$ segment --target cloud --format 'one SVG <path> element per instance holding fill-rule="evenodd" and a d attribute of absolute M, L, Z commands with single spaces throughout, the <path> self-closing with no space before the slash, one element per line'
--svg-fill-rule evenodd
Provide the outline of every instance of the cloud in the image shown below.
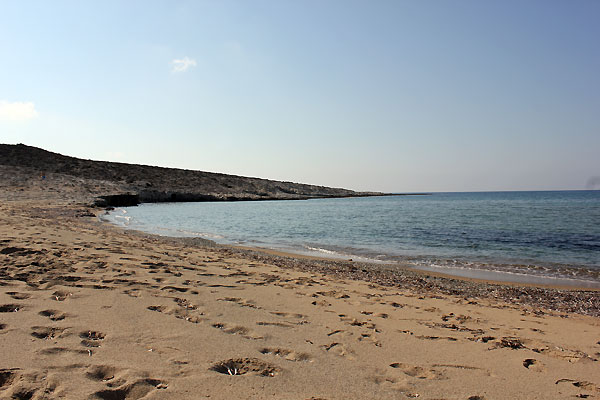
<path fill-rule="evenodd" d="M 172 72 L 177 72 L 175 73 L 184 72 L 187 70 L 191 67 L 196 67 L 197 63 L 194 59 L 190 59 L 191 58 L 187 57 L 187 56 L 181 59 L 175 59 L 171 61 L 172 68 Z"/>
<path fill-rule="evenodd" d="M 23 121 L 27 120 L 32 119 L 38 116 L 38 112 L 35 110 L 35 106 L 33 102 L 11 102 L 0 100 L 0 121 Z"/>

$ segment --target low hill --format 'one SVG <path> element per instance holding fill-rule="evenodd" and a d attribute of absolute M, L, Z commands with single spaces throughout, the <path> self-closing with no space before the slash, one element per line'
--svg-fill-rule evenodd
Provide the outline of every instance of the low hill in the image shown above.
<path fill-rule="evenodd" d="M 62 182 L 52 190 L 60 192 L 61 186 L 68 186 L 88 197 L 93 197 L 96 204 L 101 206 L 116 205 L 130 205 L 142 202 L 191 201 L 217 201 L 297 199 L 370 196 L 383 195 L 375 192 L 356 192 L 351 190 L 214 173 L 189 170 L 113 162 L 87 160 L 66 156 L 23 144 L 13 145 L 0 144 L 0 181 L 5 188 L 18 187 L 22 190 L 32 185 L 52 187 L 53 182 Z"/>

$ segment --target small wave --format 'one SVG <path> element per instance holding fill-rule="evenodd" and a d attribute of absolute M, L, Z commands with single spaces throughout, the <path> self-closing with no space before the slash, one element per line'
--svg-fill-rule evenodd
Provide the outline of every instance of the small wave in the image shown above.
<path fill-rule="evenodd" d="M 225 237 L 221 235 L 212 233 L 200 232 L 191 231 L 180 229 L 178 229 L 175 231 L 186 236 L 192 236 L 205 238 L 212 239 L 225 239 Z"/>
<path fill-rule="evenodd" d="M 103 219 L 119 226 L 128 228 L 131 227 L 132 221 L 132 217 L 123 215 L 118 215 L 113 214 L 103 217 Z"/>
<path fill-rule="evenodd" d="M 330 250 L 322 248 L 307 246 L 309 245 L 304 245 L 303 247 L 311 251 L 314 251 L 327 254 L 341 256 L 345 256 L 344 254 L 340 253 Z"/>
<path fill-rule="evenodd" d="M 314 252 L 327 255 L 329 257 L 337 259 L 343 259 L 363 262 L 376 263 L 380 263 L 384 261 L 376 257 L 373 257 L 361 255 L 357 255 L 356 252 L 344 252 L 327 249 L 321 247 L 317 247 L 306 245 L 301 246 L 310 252 L 314 253 Z M 299 252 L 292 248 L 290 252 Z"/>

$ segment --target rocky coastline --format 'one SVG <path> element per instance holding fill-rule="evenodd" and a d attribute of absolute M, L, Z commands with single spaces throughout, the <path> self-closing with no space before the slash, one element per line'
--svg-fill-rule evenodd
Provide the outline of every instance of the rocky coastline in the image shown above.
<path fill-rule="evenodd" d="M 13 145 L 0 144 L 0 164 L 5 170 L 4 176 L 12 178 L 12 183 L 17 185 L 42 179 L 48 181 L 52 179 L 71 180 L 73 184 L 93 186 L 93 190 L 88 190 L 92 203 L 97 206 L 128 206 L 142 203 L 165 202 L 232 201 L 265 200 L 300 200 L 318 198 L 329 198 L 381 196 L 386 194 L 377 192 L 358 192 L 341 188 L 336 188 L 208 172 L 113 162 L 87 160 L 66 156 L 23 144 Z"/>

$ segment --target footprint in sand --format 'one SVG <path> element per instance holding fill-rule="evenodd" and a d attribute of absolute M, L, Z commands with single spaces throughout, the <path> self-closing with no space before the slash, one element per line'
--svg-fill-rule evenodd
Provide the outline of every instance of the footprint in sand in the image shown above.
<path fill-rule="evenodd" d="M 141 290 L 137 289 L 126 289 L 128 290 L 124 290 L 123 293 L 128 295 L 128 296 L 137 298 L 142 296 L 142 294 Z"/>
<path fill-rule="evenodd" d="M 352 326 L 367 326 L 369 323 L 365 321 L 360 321 L 355 318 L 350 317 L 345 314 L 338 314 L 338 318 L 339 317 L 341 321 L 345 322 Z M 375 326 L 373 323 L 372 325 L 373 329 Z"/>
<path fill-rule="evenodd" d="M 232 376 L 251 375 L 260 375 L 270 377 L 277 375 L 280 371 L 278 367 L 274 365 L 255 358 L 238 358 L 236 359 L 231 359 L 219 362 L 210 367 L 210 370 L 223 374 Z"/>
<path fill-rule="evenodd" d="M 573 362 L 588 361 L 597 361 L 597 359 L 591 357 L 587 354 L 581 351 L 575 350 L 571 350 L 556 346 L 541 345 L 541 347 L 532 347 L 531 350 L 537 353 L 543 354 L 554 358 L 564 360 L 573 363 Z"/>
<path fill-rule="evenodd" d="M 291 350 L 279 348 L 263 348 L 258 351 L 262 354 L 268 354 L 273 355 L 284 358 L 289 361 L 312 361 L 312 357 L 308 353 L 298 352 Z"/>
<path fill-rule="evenodd" d="M 442 321 L 446 322 L 452 320 L 454 320 L 460 323 L 463 323 L 467 321 L 472 319 L 473 318 L 467 315 L 455 315 L 454 313 L 451 313 L 444 315 L 441 317 Z"/>
<path fill-rule="evenodd" d="M 86 347 L 100 347 L 101 341 L 105 339 L 105 334 L 97 331 L 93 331 L 89 330 L 90 331 L 84 331 L 79 334 L 80 338 L 82 338 L 81 344 Z"/>
<path fill-rule="evenodd" d="M 25 248 L 13 247 L 5 247 L 4 249 L 0 250 L 0 254 L 2 254 L 14 256 L 24 256 L 34 254 L 43 254 L 44 252 L 45 251 L 38 250 L 34 250 Z"/>
<path fill-rule="evenodd" d="M 17 312 L 23 309 L 23 305 L 17 304 L 3 304 L 5 305 L 0 305 L 0 312 L 4 313 L 13 312 Z"/>
<path fill-rule="evenodd" d="M 38 390 L 38 387 L 36 387 L 30 382 L 20 382 L 14 384 L 12 390 L 8 390 L 9 393 L 5 393 L 6 398 L 17 399 L 32 399 L 35 395 Z M 50 387 L 46 387 L 44 391 L 45 395 L 51 394 L 55 391 Z"/>
<path fill-rule="evenodd" d="M 198 307 L 190 302 L 189 300 L 181 298 L 175 298 L 173 299 L 176 304 L 181 307 L 188 310 L 196 310 Z"/>
<path fill-rule="evenodd" d="M 378 385 L 381 385 L 400 392 L 408 392 L 410 389 L 410 384 L 406 376 L 399 376 L 388 371 L 377 369 L 375 374 L 367 379 Z"/>
<path fill-rule="evenodd" d="M 86 373 L 86 376 L 90 379 L 105 383 L 108 387 L 118 387 L 126 383 L 125 379 L 116 378 L 116 374 L 122 370 L 112 366 L 103 365 L 91 366 Z"/>
<path fill-rule="evenodd" d="M 515 350 L 520 349 L 524 349 L 526 348 L 523 343 L 521 339 L 517 337 L 503 337 L 498 341 L 497 341 L 491 349 L 496 348 L 509 348 Z"/>
<path fill-rule="evenodd" d="M 249 328 L 237 325 L 231 325 L 223 323 L 215 323 L 211 325 L 214 327 L 221 330 L 225 333 L 235 335 L 239 335 L 247 339 L 254 339 L 252 340 L 264 339 L 264 337 L 254 334 L 253 334 Z"/>
<path fill-rule="evenodd" d="M 597 392 L 600 392 L 600 387 L 599 387 L 592 383 L 587 381 L 580 381 L 572 379 L 563 378 L 556 381 L 555 384 L 568 383 L 572 384 L 573 386 L 581 388 L 585 390 Z"/>
<path fill-rule="evenodd" d="M 374 334 L 367 333 L 363 333 L 358 337 L 358 341 L 371 343 L 377 347 L 381 347 L 382 346 L 381 342 L 376 339 Z"/>
<path fill-rule="evenodd" d="M 200 317 L 205 314 L 202 312 L 195 312 L 195 314 L 192 312 L 188 311 L 188 309 L 174 309 L 170 314 L 179 319 L 185 320 L 185 321 L 193 323 L 199 323 L 204 321 L 207 319 Z"/>
<path fill-rule="evenodd" d="M 354 359 L 354 352 L 352 349 L 341 343 L 333 342 L 329 344 L 320 346 L 327 352 L 341 357 L 345 357 L 349 359 Z"/>
<path fill-rule="evenodd" d="M 435 379 L 440 379 L 444 376 L 441 373 L 433 369 L 429 369 L 418 366 L 402 363 L 391 363 L 390 367 L 398 370 L 408 376 L 420 379 L 432 380 Z"/>
<path fill-rule="evenodd" d="M 488 343 L 488 342 L 496 340 L 496 337 L 492 336 L 481 336 L 477 337 L 478 336 L 468 339 L 477 342 Z"/>
<path fill-rule="evenodd" d="M 12 291 L 10 292 L 5 292 L 14 299 L 18 300 L 22 300 L 30 298 L 31 296 L 30 294 L 17 292 Z"/>
<path fill-rule="evenodd" d="M 67 314 L 58 310 L 54 310 L 50 309 L 48 310 L 44 310 L 40 312 L 39 311 L 39 315 L 46 317 L 53 321 L 58 321 L 63 320 L 66 318 Z"/>
<path fill-rule="evenodd" d="M 101 381 L 108 381 L 114 378 L 119 369 L 115 367 L 103 365 L 92 366 L 86 373 L 86 376 L 91 379 Z"/>
<path fill-rule="evenodd" d="M 127 399 L 139 399 L 144 397 L 153 390 L 160 389 L 167 389 L 168 385 L 157 379 L 145 378 L 123 386 L 116 389 L 110 389 L 99 391 L 93 394 L 93 398 L 106 399 L 104 400 Z"/>
<path fill-rule="evenodd" d="M 68 298 L 73 295 L 71 292 L 62 290 L 58 290 L 53 293 L 51 298 L 56 301 L 64 301 Z"/>
<path fill-rule="evenodd" d="M 255 302 L 251 300 L 248 300 L 240 298 L 230 297 L 225 297 L 227 298 L 222 298 L 218 299 L 218 301 L 222 301 L 235 303 L 241 307 L 246 307 L 251 308 L 260 309 L 261 307 L 256 306 Z"/>
<path fill-rule="evenodd" d="M 172 315 L 176 318 L 184 320 L 188 322 L 195 323 L 199 323 L 207 319 L 201 317 L 205 313 L 195 311 L 195 309 L 181 308 L 175 309 L 160 305 L 156 306 L 150 306 L 146 308 L 149 310 L 159 312 L 168 315 Z"/>
<path fill-rule="evenodd" d="M 173 293 L 177 292 L 182 293 L 184 293 L 188 291 L 190 289 L 186 288 L 171 286 L 165 286 L 160 289 L 163 290 Z"/>
<path fill-rule="evenodd" d="M 66 328 L 51 327 L 37 326 L 31 327 L 32 331 L 31 336 L 32 336 L 38 339 L 47 340 L 63 337 L 65 336 L 64 331 L 65 333 Z"/>
<path fill-rule="evenodd" d="M 93 355 L 91 350 L 76 349 L 72 349 L 64 347 L 52 347 L 50 348 L 43 349 L 39 351 L 39 354 L 46 355 L 59 355 L 69 353 L 71 353 L 89 356 Z"/>
<path fill-rule="evenodd" d="M 528 369 L 533 371 L 540 372 L 544 372 L 545 370 L 544 364 L 539 361 L 535 359 L 525 359 L 523 362 L 523 366 Z"/>
<path fill-rule="evenodd" d="M 1 390 L 10 386 L 14 381 L 17 376 L 17 371 L 18 371 L 17 367 L 12 369 L 0 369 L 0 390 Z"/>

